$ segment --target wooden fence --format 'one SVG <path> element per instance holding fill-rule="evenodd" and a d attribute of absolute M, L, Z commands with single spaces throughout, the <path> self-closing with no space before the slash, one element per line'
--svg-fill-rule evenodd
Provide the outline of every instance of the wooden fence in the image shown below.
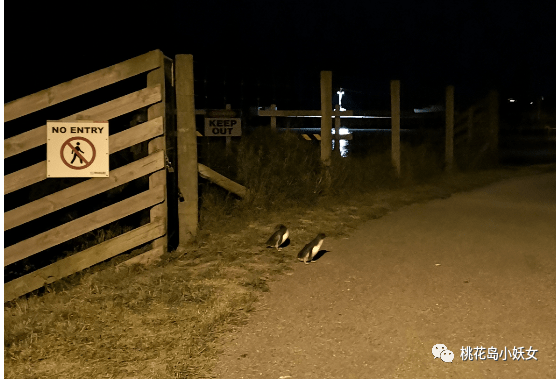
<path fill-rule="evenodd" d="M 4 300 L 9 301 L 50 283 L 141 245 L 151 242 L 153 247 L 140 258 L 162 254 L 167 248 L 167 222 L 168 218 L 166 182 L 166 144 L 165 131 L 168 119 L 167 95 L 172 93 L 173 79 L 173 61 L 163 55 L 161 51 L 155 50 L 148 53 L 5 104 L 5 127 L 9 129 L 11 121 L 95 90 L 141 74 L 146 74 L 146 88 L 65 117 L 60 120 L 70 121 L 82 119 L 96 121 L 109 120 L 147 107 L 148 120 L 138 125 L 109 136 L 109 152 L 112 154 L 148 140 L 148 155 L 111 171 L 108 178 L 92 178 L 6 212 L 4 227 L 5 233 L 12 229 L 141 177 L 148 175 L 149 181 L 148 190 L 18 242 L 4 249 L 4 267 L 140 211 L 150 208 L 150 222 L 6 283 L 4 287 Z M 5 195 L 38 183 L 47 187 L 60 179 L 46 178 L 47 164 L 45 160 L 5 176 Z M 46 124 L 3 141 L 5 159 L 25 152 L 33 148 L 46 144 Z"/>
<path fill-rule="evenodd" d="M 197 174 L 242 197 L 249 197 L 248 189 L 197 162 L 195 113 L 193 82 L 193 57 L 189 55 L 177 55 L 174 61 L 164 56 L 161 51 L 156 50 L 146 54 L 5 104 L 5 127 L 9 128 L 18 119 L 79 96 L 141 74 L 146 75 L 146 87 L 123 96 L 62 118 L 63 121 L 85 120 L 106 121 L 146 108 L 148 116 L 144 122 L 109 136 L 109 153 L 113 154 L 144 143 L 149 147 L 146 155 L 111 171 L 108 178 L 92 178 L 29 202 L 5 213 L 4 234 L 57 211 L 69 207 L 139 178 L 148 177 L 148 190 L 109 205 L 16 242 L 5 248 L 4 261 L 5 267 L 141 211 L 149 209 L 149 222 L 136 228 L 19 277 L 5 284 L 5 301 L 9 301 L 41 287 L 144 244 L 151 243 L 151 250 L 127 262 L 143 262 L 168 251 L 168 223 L 179 225 L 179 243 L 183 244 L 196 236 L 198 224 L 198 197 Z M 459 166 L 476 166 L 478 161 L 490 153 L 496 155 L 498 143 L 498 95 L 493 91 L 487 98 L 460 114 L 454 114 L 453 87 L 448 87 L 447 93 L 446 138 L 446 163 L 450 170 L 453 157 Z M 335 117 L 335 138 L 340 139 L 352 137 L 339 135 L 340 117 L 353 115 L 352 111 L 339 112 L 339 106 L 332 108 L 332 73 L 324 70 L 321 74 L 321 109 L 312 111 L 278 111 L 274 104 L 271 110 L 259 111 L 259 115 L 271 117 L 271 127 L 276 128 L 276 117 L 321 116 L 321 160 L 326 168 L 330 165 L 332 117 Z M 47 164 L 44 160 L 4 176 L 5 195 L 19 192 L 30 186 L 43 185 L 47 187 L 59 179 L 47 178 Z M 4 141 L 5 160 L 46 144 L 46 123 L 41 126 L 18 134 Z M 400 82 L 394 79 L 391 83 L 392 163 L 400 176 Z M 166 168 L 176 174 L 167 176 Z M 183 202 L 177 203 L 178 193 Z"/>
<path fill-rule="evenodd" d="M 499 131 L 498 110 L 498 93 L 492 90 L 489 95 L 466 110 L 454 116 L 453 137 L 454 159 L 458 167 L 464 169 L 471 169 L 481 167 L 496 165 L 498 162 L 498 135 Z"/>

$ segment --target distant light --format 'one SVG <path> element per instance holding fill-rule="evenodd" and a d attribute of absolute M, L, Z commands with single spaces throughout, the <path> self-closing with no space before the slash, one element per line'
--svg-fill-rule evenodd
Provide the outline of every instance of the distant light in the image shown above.
<path fill-rule="evenodd" d="M 342 119 L 347 118 L 364 119 L 368 118 L 377 119 L 389 119 L 392 117 L 388 116 L 341 116 Z M 318 118 L 322 117 L 319 115 L 315 115 L 317 116 L 284 116 L 287 117 L 303 118 L 305 117 L 314 118 Z"/>
<path fill-rule="evenodd" d="M 342 157 L 346 157 L 348 152 L 347 145 L 348 147 L 349 141 L 347 140 L 339 140 L 339 144 L 340 152 Z M 341 135 L 345 135 L 350 133 L 349 129 L 345 127 L 341 127 L 339 131 L 340 136 Z M 332 141 L 332 149 L 336 149 L 335 145 L 336 141 L 334 138 Z M 331 133 L 335 134 L 335 129 L 333 128 Z"/>
<path fill-rule="evenodd" d="M 349 129 L 345 127 L 340 127 L 339 131 L 339 135 L 345 135 L 349 134 Z M 332 134 L 335 134 L 335 128 L 332 129 Z"/>
<path fill-rule="evenodd" d="M 542 95 L 541 100 L 545 101 L 544 100 L 544 97 Z"/>
<path fill-rule="evenodd" d="M 509 98 L 508 101 L 512 103 L 515 102 L 516 102 L 516 100 L 512 98 Z"/>
<path fill-rule="evenodd" d="M 432 105 L 432 106 L 424 108 L 419 109 L 417 108 L 414 109 L 414 113 L 423 113 L 440 112 L 444 111 L 444 108 L 442 106 L 438 105 Z"/>
<path fill-rule="evenodd" d="M 344 92 L 342 88 L 339 89 L 341 90 L 337 91 L 337 93 L 339 96 L 339 104 L 338 104 L 340 107 L 340 111 L 345 111 L 346 109 L 341 106 L 342 97 L 344 94 Z"/>
<path fill-rule="evenodd" d="M 530 102 L 531 106 L 533 103 L 534 102 Z"/>

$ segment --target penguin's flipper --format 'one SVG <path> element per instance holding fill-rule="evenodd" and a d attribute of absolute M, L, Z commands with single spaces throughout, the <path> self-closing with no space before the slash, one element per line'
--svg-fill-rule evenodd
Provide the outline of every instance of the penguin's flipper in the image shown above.
<path fill-rule="evenodd" d="M 268 239 L 266 243 L 267 247 L 277 247 L 278 242 L 279 244 L 280 236 L 281 236 L 279 231 L 277 231 Z"/>
<path fill-rule="evenodd" d="M 307 257 L 309 253 L 310 255 L 310 250 L 308 249 L 308 245 L 305 245 L 298 254 L 297 257 L 299 261 L 304 261 L 302 262 L 307 263 Z"/>

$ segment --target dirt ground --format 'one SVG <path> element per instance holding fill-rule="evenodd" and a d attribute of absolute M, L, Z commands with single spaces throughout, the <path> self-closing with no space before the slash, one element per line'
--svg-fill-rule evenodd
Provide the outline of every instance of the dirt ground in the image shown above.
<path fill-rule="evenodd" d="M 328 251 L 311 265 L 297 264 L 291 273 L 270 284 L 270 291 L 264 295 L 248 324 L 224 338 L 213 377 L 222 378 L 320 378 L 556 378 L 556 172 L 507 180 L 475 191 L 456 194 L 446 199 L 408 206 L 381 218 L 367 222 L 348 238 L 324 240 L 323 248 Z M 523 347 L 523 357 L 463 360 L 461 354 L 465 346 L 477 351 L 493 347 L 500 351 Z M 453 362 L 447 363 L 433 357 L 432 346 L 444 343 L 455 355 Z M 293 258 L 298 252 L 287 246 Z M 291 239 L 296 239 L 296 231 L 291 229 Z"/>

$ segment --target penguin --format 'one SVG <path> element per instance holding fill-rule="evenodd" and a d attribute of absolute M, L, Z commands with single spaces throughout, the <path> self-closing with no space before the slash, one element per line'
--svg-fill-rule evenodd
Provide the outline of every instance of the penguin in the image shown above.
<path fill-rule="evenodd" d="M 266 243 L 268 248 L 269 247 L 276 247 L 278 251 L 282 250 L 281 245 L 287 240 L 289 236 L 289 232 L 286 226 L 285 226 L 281 224 L 276 226 L 275 230 L 276 230 L 274 234 L 270 237 Z"/>
<path fill-rule="evenodd" d="M 326 236 L 324 233 L 319 233 L 312 241 L 305 245 L 303 249 L 299 252 L 297 257 L 299 261 L 303 261 L 306 264 L 313 261 L 312 260 L 319 251 L 320 251 L 323 241 Z"/>

